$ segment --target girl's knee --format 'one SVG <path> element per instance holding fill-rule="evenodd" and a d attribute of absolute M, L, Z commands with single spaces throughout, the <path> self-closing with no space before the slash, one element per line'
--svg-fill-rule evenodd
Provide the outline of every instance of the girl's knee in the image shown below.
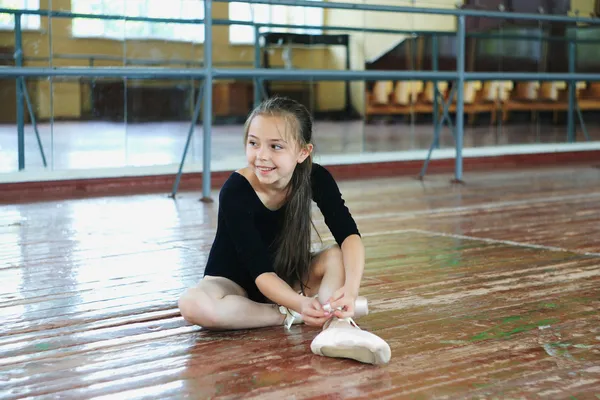
<path fill-rule="evenodd" d="M 323 278 L 327 272 L 332 270 L 343 273 L 344 268 L 343 261 L 342 252 L 339 246 L 337 244 L 323 250 L 314 258 L 310 273 L 311 277 L 311 280 L 317 279 L 319 280 Z"/>
<path fill-rule="evenodd" d="M 328 250 L 329 254 L 330 252 L 330 257 L 335 257 L 333 258 L 339 259 L 340 262 L 342 258 L 342 252 L 340 247 L 338 246 L 340 245 L 334 244 L 336 245 L 332 245 Z"/>
<path fill-rule="evenodd" d="M 340 268 L 343 270 L 344 266 L 343 265 L 343 256 L 340 247 L 336 244 L 326 250 L 326 256 L 325 265 L 329 268 Z"/>
<path fill-rule="evenodd" d="M 211 328 L 217 326 L 217 314 L 214 308 L 214 302 L 202 289 L 194 288 L 190 288 L 179 298 L 178 305 L 181 315 L 187 322 L 207 328 Z"/>

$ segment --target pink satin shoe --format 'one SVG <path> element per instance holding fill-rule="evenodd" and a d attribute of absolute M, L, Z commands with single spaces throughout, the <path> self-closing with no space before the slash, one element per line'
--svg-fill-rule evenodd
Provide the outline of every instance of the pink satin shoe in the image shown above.
<path fill-rule="evenodd" d="M 335 317 L 327 321 L 323 328 L 322 332 L 317 335 L 311 344 L 311 350 L 314 354 L 328 357 L 353 359 L 360 362 L 379 365 L 388 363 L 391 357 L 391 350 L 389 346 L 383 339 L 372 333 L 363 330 L 359 328 L 352 318 L 339 318 Z M 368 310 L 367 303 L 365 298 L 358 298 L 355 307 L 355 317 L 357 317 L 368 314 Z"/>
<path fill-rule="evenodd" d="M 376 335 L 359 328 L 354 321 L 350 318 L 343 319 L 333 318 L 324 327 L 323 331 L 317 335 L 311 344 L 311 351 L 317 355 L 336 358 L 346 358 L 355 360 L 364 363 L 379 365 L 388 363 L 391 357 L 391 350 L 388 344 L 382 339 Z"/>
<path fill-rule="evenodd" d="M 354 314 L 354 318 L 358 318 L 363 316 L 368 315 L 368 302 L 365 296 L 358 296 L 355 301 Z M 329 304 L 325 304 L 324 306 L 323 304 L 323 309 L 328 312 L 331 312 L 332 310 Z"/>

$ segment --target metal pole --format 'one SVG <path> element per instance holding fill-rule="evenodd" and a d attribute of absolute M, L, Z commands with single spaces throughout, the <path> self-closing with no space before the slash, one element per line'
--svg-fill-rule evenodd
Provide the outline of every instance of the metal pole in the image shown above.
<path fill-rule="evenodd" d="M 452 123 L 452 120 L 449 113 L 449 108 L 453 101 L 455 93 L 457 90 L 456 86 L 453 86 L 450 92 L 448 99 L 445 102 L 442 98 L 442 110 L 443 114 L 441 120 L 441 126 L 443 126 L 446 121 L 454 140 L 456 141 L 456 134 L 454 126 Z"/>
<path fill-rule="evenodd" d="M 441 102 L 443 110 L 443 114 L 438 126 L 442 127 L 446 120 L 450 129 L 454 139 L 456 140 L 456 136 L 448 110 L 453 100 L 456 89 L 454 85 L 450 91 L 449 98 L 446 100 L 441 99 Z M 439 137 L 434 136 L 420 174 L 418 179 L 423 179 L 429 164 L 433 150 L 436 145 L 439 141 Z M 437 88 L 438 87 L 434 87 L 434 93 L 440 94 Z M 439 129 L 438 134 L 439 136 Z"/>
<path fill-rule="evenodd" d="M 254 68 L 257 69 L 261 67 L 260 58 L 261 54 L 260 37 L 260 26 L 256 25 L 254 29 L 255 38 L 254 49 Z M 256 107 L 260 104 L 262 96 L 262 92 L 259 85 L 262 85 L 262 81 L 255 77 L 254 82 L 254 106 Z"/>
<path fill-rule="evenodd" d="M 211 186 L 211 177 L 210 173 L 211 161 L 211 135 L 212 113 L 212 86 L 213 68 L 212 53 L 213 49 L 212 36 L 212 4 L 213 0 L 204 0 L 204 28 L 205 33 L 204 48 L 204 65 L 206 72 L 206 77 L 204 83 L 203 120 L 203 159 L 202 190 L 202 196 L 201 201 L 206 202 L 213 202 L 210 196 Z"/>
<path fill-rule="evenodd" d="M 438 80 L 433 80 L 434 88 L 434 138 L 435 142 L 434 144 L 435 148 L 439 148 L 440 121 L 439 118 L 439 97 L 437 87 Z M 438 37 L 434 34 L 432 38 L 432 68 L 434 72 L 437 72 L 439 68 L 438 49 Z"/>
<path fill-rule="evenodd" d="M 350 118 L 354 114 L 352 101 L 351 94 L 352 93 L 351 89 L 351 85 L 349 81 L 345 81 L 345 108 L 346 118 Z M 350 43 L 348 38 L 345 44 L 346 70 L 351 70 L 351 62 Z"/>
<path fill-rule="evenodd" d="M 434 148 L 439 148 L 439 139 L 440 125 L 442 122 L 439 117 L 439 97 L 437 87 L 437 80 L 433 78 L 434 103 L 433 108 L 434 130 L 434 137 L 423 165 L 418 179 L 423 179 L 429 164 L 431 157 Z M 432 70 L 437 73 L 438 70 L 438 39 L 435 33 L 432 37 Z"/>
<path fill-rule="evenodd" d="M 568 115 L 568 121 L 567 142 L 571 143 L 575 141 L 574 111 L 575 107 L 575 102 L 576 92 L 575 94 L 576 82 L 571 80 L 569 83 L 568 98 L 569 96 Z M 575 43 L 571 40 L 568 45 L 568 61 L 569 73 L 575 73 L 575 48 L 576 50 Z"/>
<path fill-rule="evenodd" d="M 456 135 L 455 139 L 456 153 L 455 176 L 455 182 L 462 182 L 463 164 L 462 152 L 463 148 L 464 124 L 464 93 L 465 71 L 465 36 L 466 32 L 465 25 L 465 16 L 461 14 L 458 18 L 457 45 L 457 68 L 458 78 L 456 82 L 457 86 L 456 124 Z"/>
<path fill-rule="evenodd" d="M 193 117 L 189 129 L 187 138 L 179 168 L 173 188 L 172 192 L 171 197 L 174 198 L 178 190 L 184 164 L 194 130 L 196 124 L 200 113 L 201 104 L 203 99 L 203 91 L 205 86 L 203 81 L 201 81 L 198 95 L 196 101 Z"/>
<path fill-rule="evenodd" d="M 212 67 L 211 72 L 212 79 L 229 79 L 234 78 L 251 80 L 255 78 L 288 81 L 311 81 L 315 80 L 328 81 L 365 81 L 388 80 L 455 80 L 458 75 L 457 71 L 439 71 L 387 70 L 335 70 L 313 69 L 291 70 L 271 68 L 262 68 L 255 70 L 251 68 L 241 69 L 228 68 L 224 69 Z M 9 68 L 0 68 L 0 78 L 35 77 L 67 77 L 71 76 L 84 77 L 103 77 L 163 79 L 178 79 L 194 77 L 201 79 L 205 77 L 207 72 L 203 69 L 147 68 L 143 67 L 137 68 L 101 67 L 90 68 L 86 67 L 57 67 L 49 68 L 27 67 L 13 67 Z M 537 80 L 542 81 L 600 81 L 600 73 L 540 73 L 518 72 L 514 73 L 496 72 L 463 72 L 463 81 L 500 80 L 525 81 Z"/>
<path fill-rule="evenodd" d="M 21 79 L 21 84 L 23 92 L 25 98 L 29 113 L 36 137 L 38 145 L 42 159 L 44 167 L 47 167 L 47 162 L 38 129 L 33 109 L 24 80 L 25 79 Z"/>
<path fill-rule="evenodd" d="M 25 167 L 25 152 L 24 129 L 24 97 L 23 93 L 24 81 L 24 77 L 16 77 L 16 113 L 18 142 L 18 169 L 22 171 Z M 14 17 L 15 29 L 15 52 L 14 54 L 16 67 L 23 67 L 22 35 L 21 22 L 22 13 L 15 13 Z"/>
<path fill-rule="evenodd" d="M 584 121 L 582 113 L 577 100 L 576 99 L 575 104 L 575 105 L 578 116 L 582 131 L 586 140 L 589 141 L 591 140 Z"/>

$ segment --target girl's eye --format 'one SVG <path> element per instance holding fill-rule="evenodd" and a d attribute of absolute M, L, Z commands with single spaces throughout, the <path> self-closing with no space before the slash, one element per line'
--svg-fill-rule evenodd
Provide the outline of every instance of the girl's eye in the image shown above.
<path fill-rule="evenodd" d="M 280 145 L 273 145 L 273 149 L 274 148 L 278 150 L 284 148 Z"/>

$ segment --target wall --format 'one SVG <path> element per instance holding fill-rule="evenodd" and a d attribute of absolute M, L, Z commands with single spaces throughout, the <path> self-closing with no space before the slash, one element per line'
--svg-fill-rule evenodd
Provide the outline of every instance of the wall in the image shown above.
<path fill-rule="evenodd" d="M 593 14 L 594 10 L 594 6 L 595 0 L 571 0 L 571 8 L 572 12 L 569 14 L 574 15 L 574 10 L 579 10 L 579 17 L 589 17 Z"/>

